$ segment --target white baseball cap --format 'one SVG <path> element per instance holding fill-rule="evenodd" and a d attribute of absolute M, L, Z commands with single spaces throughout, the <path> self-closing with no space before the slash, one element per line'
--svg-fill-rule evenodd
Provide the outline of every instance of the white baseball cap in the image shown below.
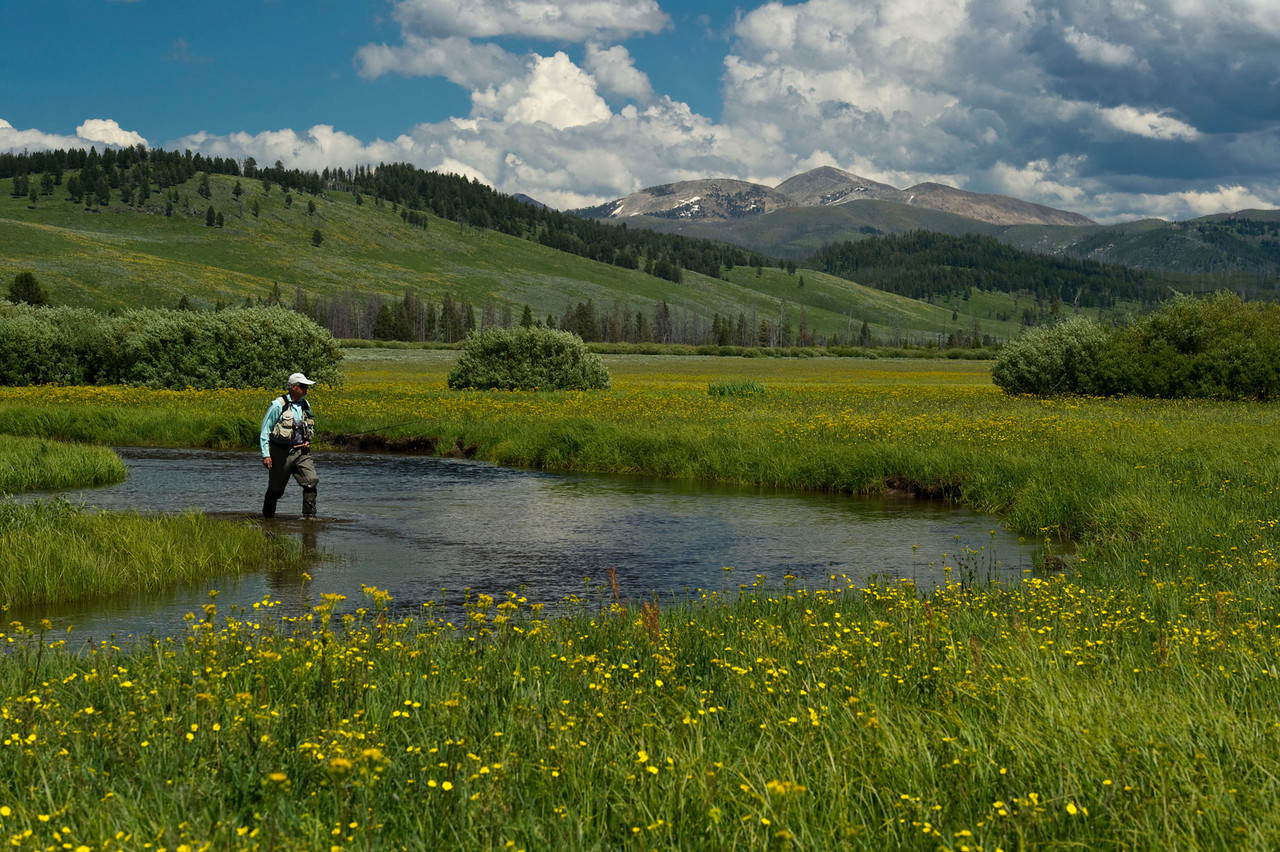
<path fill-rule="evenodd" d="M 309 379 L 302 372 L 297 372 L 290 375 L 288 379 L 288 386 L 292 386 L 296 384 L 311 385 L 315 384 L 315 382 Z"/>

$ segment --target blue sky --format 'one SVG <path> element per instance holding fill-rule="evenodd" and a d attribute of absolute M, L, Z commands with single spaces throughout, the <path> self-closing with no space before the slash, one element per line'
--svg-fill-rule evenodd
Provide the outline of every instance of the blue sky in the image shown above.
<path fill-rule="evenodd" d="M 0 0 L 7 47 L 0 55 L 0 150 L 135 143 L 314 168 L 397 161 L 474 176 L 506 192 L 523 192 L 561 209 L 599 203 L 660 182 L 724 176 L 772 185 L 816 166 L 829 165 L 903 188 L 928 179 L 976 191 L 1006 194 L 1112 221 L 1154 216 L 1181 218 L 1243 208 L 1280 206 L 1280 2 L 1265 0 L 829 0 L 737 4 L 715 0 L 230 0 L 216 4 L 147 0 Z"/>

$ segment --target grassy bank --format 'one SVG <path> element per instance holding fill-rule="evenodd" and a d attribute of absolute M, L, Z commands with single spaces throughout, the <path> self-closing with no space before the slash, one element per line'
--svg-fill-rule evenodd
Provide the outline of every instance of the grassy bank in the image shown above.
<path fill-rule="evenodd" d="M 20 503 L 0 497 L 0 607 L 9 608 L 107 597 L 124 592 L 153 593 L 180 583 L 209 580 L 271 565 L 280 567 L 298 564 L 292 544 L 267 538 L 261 530 L 242 523 L 213 520 L 194 514 L 172 517 L 145 517 L 134 514 L 87 511 L 63 501 Z M 110 448 L 35 437 L 0 436 L 0 492 L 88 487 L 122 482 L 128 473 L 125 464 Z"/>

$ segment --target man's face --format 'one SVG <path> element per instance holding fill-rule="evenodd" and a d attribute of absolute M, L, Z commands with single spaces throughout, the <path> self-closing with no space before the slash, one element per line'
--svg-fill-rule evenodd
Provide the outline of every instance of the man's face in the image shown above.
<path fill-rule="evenodd" d="M 300 383 L 296 383 L 290 386 L 291 397 L 295 400 L 301 399 L 307 393 L 308 386 Z"/>

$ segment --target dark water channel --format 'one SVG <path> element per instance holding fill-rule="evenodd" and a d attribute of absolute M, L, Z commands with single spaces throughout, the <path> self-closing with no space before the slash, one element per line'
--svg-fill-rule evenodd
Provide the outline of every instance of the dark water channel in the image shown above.
<path fill-rule="evenodd" d="M 269 596 L 279 602 L 276 612 L 298 613 L 319 602 L 320 593 L 344 594 L 349 608 L 362 604 L 362 583 L 391 592 L 397 613 L 417 612 L 426 601 L 460 601 L 465 589 L 503 597 L 508 590 L 551 605 L 570 595 L 603 594 L 614 566 L 624 597 L 672 599 L 705 590 L 732 590 L 761 576 L 778 585 L 788 573 L 808 586 L 826 586 L 835 577 L 910 579 L 927 588 L 950 579 L 1008 579 L 1029 568 L 1036 553 L 992 518 L 933 501 L 803 494 L 778 490 L 618 476 L 553 474 L 436 457 L 325 452 L 317 454 L 320 521 L 299 521 L 301 491 L 290 482 L 275 520 L 262 523 L 267 530 L 298 538 L 311 556 L 310 583 L 296 573 L 281 577 L 265 571 L 150 596 L 123 596 L 114 600 L 11 615 L 25 621 L 49 616 L 59 630 L 73 624 L 76 637 L 176 633 L 184 628 L 183 616 L 209 602 L 208 590 L 219 589 L 218 606 L 251 606 Z M 169 513 L 191 508 L 219 517 L 256 519 L 267 477 L 255 454 L 127 448 L 119 450 L 131 472 L 124 484 L 60 493 L 63 497 L 100 508 Z"/>

